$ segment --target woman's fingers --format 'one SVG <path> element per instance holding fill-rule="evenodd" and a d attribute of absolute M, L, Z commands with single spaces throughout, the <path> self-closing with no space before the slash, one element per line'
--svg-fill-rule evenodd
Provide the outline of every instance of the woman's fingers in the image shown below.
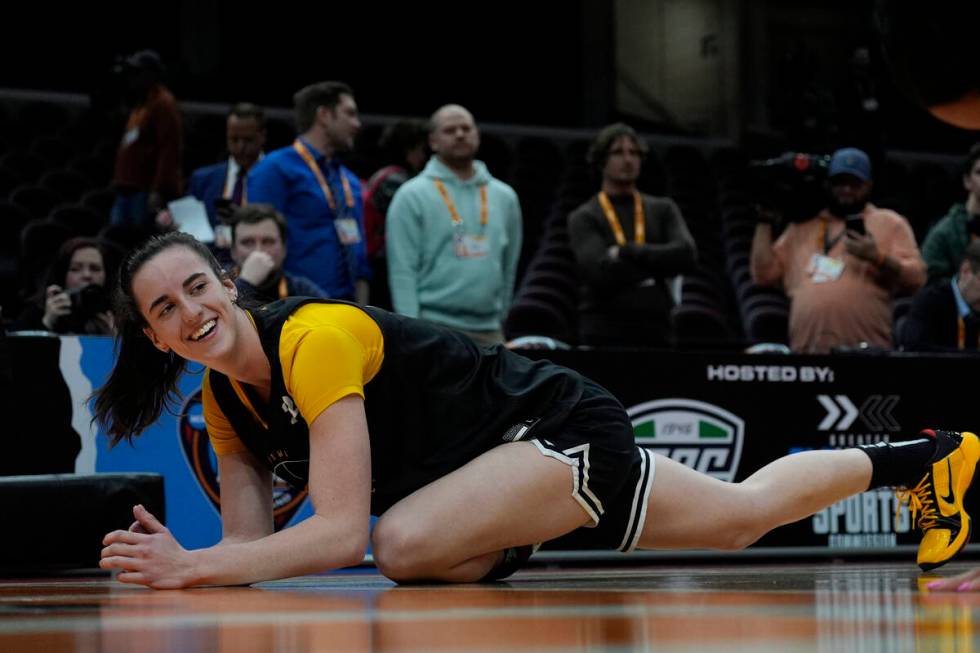
<path fill-rule="evenodd" d="M 141 505 L 138 505 L 133 508 L 134 517 L 146 533 L 150 533 L 167 532 L 166 528 L 156 517 Z"/>
<path fill-rule="evenodd" d="M 925 586 L 931 591 L 976 591 L 980 590 L 980 569 L 974 569 L 951 577 L 930 582 Z"/>
<path fill-rule="evenodd" d="M 137 544 L 144 542 L 146 535 L 143 533 L 135 532 L 131 530 L 116 530 L 107 534 L 103 539 L 103 545 L 107 546 L 114 543 Z"/>
<path fill-rule="evenodd" d="M 149 586 L 150 582 L 141 572 L 133 571 L 123 571 L 116 574 L 116 578 L 119 582 L 131 584 L 137 584 L 147 586 Z"/>
<path fill-rule="evenodd" d="M 118 569 L 126 571 L 138 571 L 142 569 L 144 563 L 141 559 L 123 555 L 114 555 L 100 558 L 99 567 L 105 569 Z"/>

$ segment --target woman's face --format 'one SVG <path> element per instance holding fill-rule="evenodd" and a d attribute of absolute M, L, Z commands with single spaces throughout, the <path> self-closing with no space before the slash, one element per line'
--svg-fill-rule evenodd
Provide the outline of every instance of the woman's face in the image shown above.
<path fill-rule="evenodd" d="M 237 337 L 236 308 L 232 301 L 238 296 L 233 282 L 219 280 L 207 262 L 191 249 L 183 246 L 172 246 L 158 253 L 146 262 L 133 277 L 132 288 L 135 301 L 148 326 L 143 331 L 158 349 L 165 352 L 172 351 L 183 358 L 209 364 L 225 356 L 234 355 Z"/>
<path fill-rule="evenodd" d="M 105 271 L 103 259 L 100 251 L 93 247 L 84 247 L 75 251 L 71 257 L 65 279 L 65 289 L 75 289 L 91 284 L 105 286 Z"/>

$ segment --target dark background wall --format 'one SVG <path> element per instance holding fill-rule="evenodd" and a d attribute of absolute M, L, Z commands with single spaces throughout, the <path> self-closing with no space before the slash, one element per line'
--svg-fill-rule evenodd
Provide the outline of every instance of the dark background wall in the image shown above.
<path fill-rule="evenodd" d="M 342 79 L 354 87 L 361 110 L 373 114 L 428 115 L 438 104 L 453 101 L 473 106 L 481 119 L 531 124 L 580 125 L 588 118 L 583 84 L 585 52 L 583 2 L 576 0 L 558 3 L 508 2 L 479 5 L 362 3 L 344 8 L 342 3 L 269 2 L 254 8 L 233 8 L 231 3 L 218 0 L 177 0 L 156 18 L 140 20 L 130 14 L 72 7 L 62 10 L 57 23 L 45 22 L 43 30 L 19 35 L 15 26 L 38 22 L 24 17 L 6 24 L 13 32 L 0 46 L 4 59 L 18 64 L 0 66 L 0 86 L 6 86 L 87 92 L 104 84 L 115 55 L 147 46 L 157 49 L 169 63 L 171 86 L 181 99 L 227 102 L 245 98 L 268 105 L 287 106 L 298 87 L 324 79 Z"/>
<path fill-rule="evenodd" d="M 89 6 L 23 7 L 5 21 L 0 47 L 0 86 L 91 93 L 106 88 L 114 56 L 148 46 L 159 50 L 170 66 L 169 82 L 179 99 L 226 103 L 246 99 L 272 106 L 289 106 L 292 94 L 304 84 L 323 79 L 344 79 L 354 87 L 362 113 L 391 115 L 427 115 L 442 103 L 452 101 L 469 105 L 480 121 L 567 127 L 593 127 L 623 117 L 647 132 L 675 132 L 677 128 L 618 113 L 613 98 L 616 77 L 614 13 L 621 4 L 611 0 L 502 1 L 491 3 L 304 3 L 288 0 L 245 6 L 221 0 L 178 0 L 165 4 L 101 3 Z M 713 0 L 738 14 L 738 23 L 725 28 L 737 35 L 738 99 L 729 110 L 739 117 L 736 131 L 724 134 L 689 134 L 735 138 L 766 131 L 793 134 L 792 120 L 807 120 L 806 112 L 832 112 L 834 120 L 849 120 L 850 59 L 855 48 L 866 44 L 871 54 L 871 74 L 881 108 L 876 126 L 891 148 L 961 152 L 980 136 L 977 132 L 949 127 L 932 117 L 896 85 L 883 60 L 876 11 L 892 3 L 881 0 Z M 805 138 L 789 146 L 807 147 Z"/>

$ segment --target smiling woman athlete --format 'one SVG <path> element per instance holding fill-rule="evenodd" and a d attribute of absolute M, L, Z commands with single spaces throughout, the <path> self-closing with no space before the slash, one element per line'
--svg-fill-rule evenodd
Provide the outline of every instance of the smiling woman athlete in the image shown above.
<path fill-rule="evenodd" d="M 106 384 L 96 394 L 96 418 L 116 442 L 136 436 L 170 406 L 186 360 L 205 364 L 203 399 L 208 432 L 220 463 L 223 539 L 213 547 L 186 551 L 146 509 L 136 505 L 132 527 L 105 535 L 101 567 L 120 570 L 118 580 L 166 589 L 206 584 L 242 584 L 339 568 L 361 562 L 369 541 L 369 514 L 380 515 L 370 539 L 378 569 L 393 580 L 465 582 L 501 578 L 519 568 L 537 543 L 554 540 L 557 547 L 620 549 L 685 547 L 735 549 L 747 546 L 774 527 L 800 519 L 854 493 L 885 485 L 920 485 L 906 493 L 920 512 L 919 524 L 925 531 L 918 563 L 928 569 L 944 563 L 964 546 L 969 530 L 961 499 L 972 479 L 980 449 L 976 435 L 940 431 L 901 445 L 883 444 L 848 450 L 803 452 L 776 460 L 740 483 L 725 483 L 637 447 L 625 409 L 606 390 L 575 372 L 546 361 L 531 361 L 500 346 L 481 347 L 454 331 L 366 306 L 293 297 L 251 310 L 238 305 L 235 287 L 205 247 L 185 234 L 173 233 L 153 239 L 130 255 L 121 268 L 117 297 L 118 359 Z M 273 473 L 298 486 L 308 485 L 315 515 L 295 526 L 273 533 L 270 486 Z"/>

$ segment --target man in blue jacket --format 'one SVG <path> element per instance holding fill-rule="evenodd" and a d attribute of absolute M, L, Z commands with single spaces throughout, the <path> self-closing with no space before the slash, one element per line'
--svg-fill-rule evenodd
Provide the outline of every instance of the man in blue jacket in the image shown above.
<path fill-rule="evenodd" d="M 254 167 L 248 178 L 249 202 L 269 203 L 285 215 L 289 229 L 285 270 L 292 274 L 307 277 L 334 298 L 367 303 L 370 268 L 367 261 L 361 189 L 358 177 L 339 162 L 337 155 L 351 149 L 360 124 L 352 90 L 345 83 L 328 81 L 313 84 L 302 89 L 293 97 L 299 136 L 291 145 L 271 152 Z"/>
<path fill-rule="evenodd" d="M 435 112 L 431 118 L 429 144 L 434 155 L 421 173 L 401 186 L 392 199 L 386 221 L 386 246 L 392 302 L 396 312 L 452 327 L 466 333 L 479 342 L 491 344 L 503 343 L 502 323 L 511 305 L 522 237 L 522 218 L 517 193 L 508 185 L 492 177 L 484 163 L 475 159 L 480 142 L 479 133 L 470 112 L 458 105 L 446 105 Z"/>

